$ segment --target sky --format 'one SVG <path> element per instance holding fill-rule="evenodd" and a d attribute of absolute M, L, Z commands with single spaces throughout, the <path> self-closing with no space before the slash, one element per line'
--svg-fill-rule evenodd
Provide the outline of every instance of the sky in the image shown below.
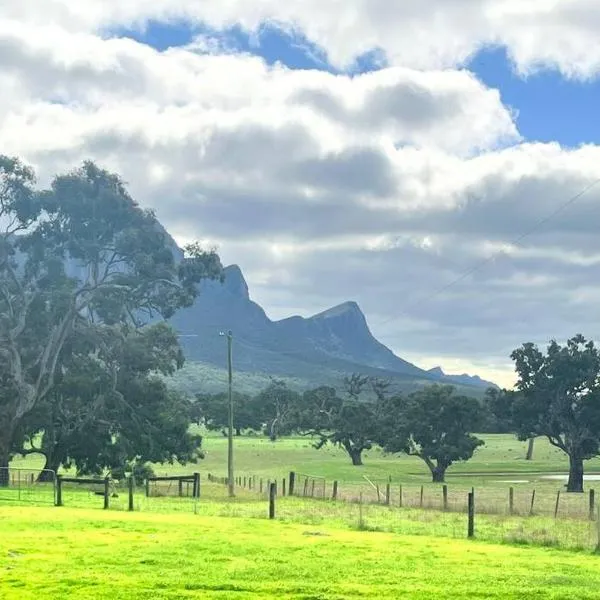
<path fill-rule="evenodd" d="M 600 117 L 600 3 L 595 0 L 324 0 L 151 0 L 2 0 L 0 12 L 0 153 L 18 156 L 36 168 L 41 186 L 88 158 L 121 175 L 139 204 L 151 208 L 179 243 L 197 240 L 218 250 L 225 264 L 240 264 L 253 296 L 274 320 L 296 314 L 307 316 L 350 299 L 360 303 L 373 333 L 400 356 L 428 369 L 441 364 L 447 373 L 473 373 L 509 387 L 515 379 L 509 353 L 524 342 L 562 341 L 578 333 L 600 340 Z"/>

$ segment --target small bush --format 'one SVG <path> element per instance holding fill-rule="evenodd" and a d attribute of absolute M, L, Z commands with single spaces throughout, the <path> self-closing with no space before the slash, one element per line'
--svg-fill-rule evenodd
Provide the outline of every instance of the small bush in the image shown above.
<path fill-rule="evenodd" d="M 146 463 L 135 463 L 125 465 L 112 469 L 111 474 L 112 478 L 121 481 L 126 479 L 126 473 L 130 473 L 133 475 L 136 485 L 142 485 L 146 479 L 156 476 L 150 464 Z"/>

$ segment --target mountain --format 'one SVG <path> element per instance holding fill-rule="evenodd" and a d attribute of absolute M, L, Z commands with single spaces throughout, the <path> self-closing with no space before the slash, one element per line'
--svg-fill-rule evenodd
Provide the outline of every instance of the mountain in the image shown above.
<path fill-rule="evenodd" d="M 213 281 L 203 282 L 199 295 L 193 306 L 178 312 L 171 322 L 181 335 L 181 341 L 188 363 L 180 378 L 189 389 L 202 385 L 207 387 L 203 377 L 193 377 L 194 370 L 200 365 L 221 370 L 226 367 L 227 349 L 225 341 L 220 332 L 232 331 L 234 338 L 234 367 L 237 377 L 241 373 L 270 375 L 294 380 L 298 388 L 324 384 L 339 385 L 344 376 L 355 372 L 387 378 L 401 390 L 411 391 L 429 383 L 452 383 L 460 387 L 462 392 L 480 396 L 484 383 L 478 378 L 456 379 L 441 372 L 426 371 L 398 357 L 371 334 L 365 317 L 357 303 L 347 302 L 308 318 L 294 316 L 278 321 L 270 320 L 263 309 L 250 298 L 248 286 L 239 267 L 233 265 L 225 268 L 225 278 L 223 283 Z"/>
<path fill-rule="evenodd" d="M 491 382 L 484 380 L 477 375 L 473 376 L 467 374 L 455 375 L 446 374 L 440 366 L 428 370 L 428 373 L 439 378 L 443 378 L 448 381 L 456 384 L 463 385 L 481 387 L 485 389 L 492 387 L 498 387 L 497 385 Z"/>

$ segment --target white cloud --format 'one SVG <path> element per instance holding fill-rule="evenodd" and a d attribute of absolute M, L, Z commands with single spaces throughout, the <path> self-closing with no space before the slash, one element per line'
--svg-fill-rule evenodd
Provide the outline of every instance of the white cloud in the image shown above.
<path fill-rule="evenodd" d="M 149 20 L 203 23 L 219 29 L 239 25 L 254 33 L 265 23 L 275 23 L 284 28 L 299 30 L 310 40 L 325 49 L 332 63 L 342 66 L 351 64 L 358 56 L 378 48 L 383 50 L 391 64 L 425 69 L 454 66 L 462 63 L 485 45 L 505 46 L 521 72 L 528 73 L 540 66 L 556 67 L 569 76 L 590 77 L 600 71 L 600 4 L 595 0 L 409 0 L 399 2 L 384 0 L 350 0 L 346 2 L 322 2 L 315 0 L 233 0 L 218 2 L 211 0 L 86 0 L 4 0 L 0 12 L 4 17 L 37 24 L 56 23 L 75 31 L 96 31 L 119 26 L 143 28 Z"/>
<path fill-rule="evenodd" d="M 0 89 L 9 92 L 0 95 L 0 152 L 20 155 L 37 166 L 43 180 L 90 157 L 121 173 L 142 205 L 154 207 L 169 230 L 180 240 L 200 239 L 218 245 L 225 261 L 241 263 L 255 296 L 275 318 L 299 311 L 306 315 L 350 298 L 360 301 L 376 334 L 403 356 L 468 369 L 468 363 L 505 377 L 508 352 L 523 341 L 567 336 L 579 331 L 598 336 L 595 322 L 597 290 L 589 284 L 600 276 L 600 243 L 597 232 L 600 187 L 540 227 L 540 221 L 596 177 L 600 148 L 592 145 L 567 151 L 556 144 L 522 143 L 511 113 L 495 90 L 487 89 L 469 72 L 450 70 L 417 71 L 401 66 L 354 77 L 268 66 L 256 57 L 227 54 L 201 54 L 182 48 L 161 52 L 125 39 L 103 39 L 93 32 L 101 24 L 124 22 L 166 7 L 168 2 L 139 3 L 134 0 L 117 4 L 128 13 L 103 16 L 108 3 L 96 4 L 97 11 L 85 12 L 86 2 L 69 4 L 46 25 L 46 3 L 29 21 L 24 14 L 34 5 L 25 1 L 0 7 Z M 501 248 L 497 258 L 441 295 L 434 292 Z M 266 2 L 252 3 L 257 13 L 243 21 L 250 27 L 276 6 Z M 348 27 L 362 27 L 361 11 L 377 9 L 374 3 L 357 3 Z M 326 14 L 319 22 L 323 37 L 334 37 Z M 536 233 L 517 245 L 512 243 L 519 234 L 536 229 Z M 234 3 L 212 3 L 213 10 L 235 9 Z M 456 48 L 470 40 L 457 29 Z M 444 10 L 457 10 L 461 2 L 448 2 Z M 423 65 L 432 63 L 424 46 Z"/>

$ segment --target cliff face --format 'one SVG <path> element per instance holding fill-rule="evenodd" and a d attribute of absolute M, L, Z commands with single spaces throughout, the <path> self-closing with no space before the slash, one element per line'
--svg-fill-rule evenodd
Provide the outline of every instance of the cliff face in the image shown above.
<path fill-rule="evenodd" d="M 488 387 L 487 382 L 460 377 L 461 381 L 453 381 L 441 372 L 427 372 L 400 358 L 375 338 L 370 331 L 365 316 L 356 302 L 346 302 L 309 318 L 295 316 L 279 321 L 271 321 L 260 306 L 251 300 L 247 284 L 239 267 L 233 265 L 225 268 L 225 283 L 207 282 L 203 284 L 200 295 L 193 306 L 177 313 L 171 322 L 182 335 L 181 341 L 188 361 L 206 363 L 221 367 L 226 364 L 226 347 L 219 333 L 230 329 L 234 332 L 235 346 L 234 362 L 236 370 L 294 377 L 310 380 L 314 384 L 327 383 L 353 372 L 361 372 L 399 380 L 406 387 L 435 382 L 456 383 L 467 386 Z"/>

